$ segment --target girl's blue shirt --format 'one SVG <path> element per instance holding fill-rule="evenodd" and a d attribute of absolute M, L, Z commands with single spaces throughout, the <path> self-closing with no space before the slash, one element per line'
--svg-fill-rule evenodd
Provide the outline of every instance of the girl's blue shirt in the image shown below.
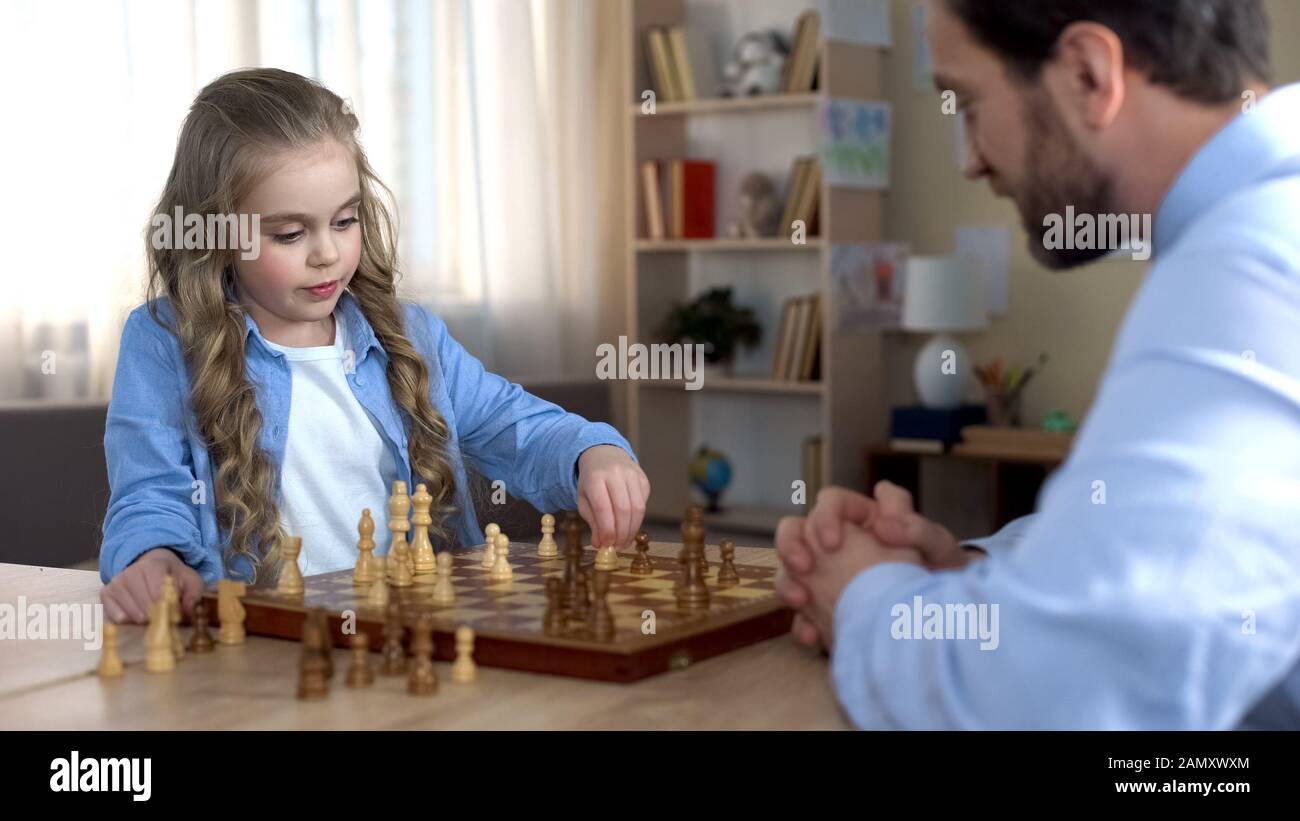
<path fill-rule="evenodd" d="M 177 338 L 153 319 L 146 304 L 133 309 L 124 327 L 105 431 L 105 451 L 111 490 L 100 554 L 101 576 L 106 583 L 150 548 L 171 547 L 210 584 L 225 575 L 249 579 L 252 569 L 245 559 L 225 568 L 222 556 L 229 533 L 218 532 L 213 464 L 189 402 L 189 379 Z M 607 424 L 590 422 L 526 392 L 518 385 L 490 372 L 450 336 L 444 323 L 418 304 L 403 304 L 407 336 L 429 366 L 431 401 L 449 428 L 449 460 L 455 476 L 453 531 L 461 546 L 481 543 L 482 535 L 468 491 L 467 461 L 483 476 L 504 480 L 506 491 L 544 511 L 576 508 L 578 456 L 586 449 L 601 444 L 621 447 L 636 459 L 627 441 Z M 386 377 L 388 357 L 352 294 L 345 290 L 337 306 L 353 350 L 354 371 L 348 375 L 348 385 L 381 434 L 410 490 L 423 480 L 413 476 L 408 450 L 411 419 L 393 400 Z M 246 314 L 246 374 L 253 386 L 263 422 L 258 441 L 278 471 L 284 460 L 291 398 L 291 372 L 284 355 L 269 346 L 252 318 Z M 155 302 L 160 319 L 174 327 L 174 312 L 165 296 Z M 284 497 L 277 483 L 277 504 Z"/>

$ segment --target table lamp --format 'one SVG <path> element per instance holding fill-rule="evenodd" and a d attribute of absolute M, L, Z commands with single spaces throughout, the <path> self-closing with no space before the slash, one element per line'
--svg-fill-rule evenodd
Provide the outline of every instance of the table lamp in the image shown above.
<path fill-rule="evenodd" d="M 988 325 L 983 281 L 969 259 L 961 257 L 913 257 L 908 259 L 901 326 L 906 331 L 936 334 L 921 348 L 914 365 L 914 378 L 918 396 L 923 407 L 935 410 L 953 410 L 962 405 L 973 378 L 973 369 L 969 354 L 950 334 L 983 329 Z"/>

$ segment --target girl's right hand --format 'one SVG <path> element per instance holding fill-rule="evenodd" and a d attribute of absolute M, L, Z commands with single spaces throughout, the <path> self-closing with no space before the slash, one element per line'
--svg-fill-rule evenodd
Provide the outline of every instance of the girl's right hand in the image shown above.
<path fill-rule="evenodd" d="M 164 577 L 173 576 L 179 594 L 183 612 L 188 615 L 201 596 L 204 585 L 199 574 L 183 562 L 177 554 L 168 548 L 160 547 L 145 552 L 106 585 L 100 594 L 108 619 L 116 623 L 147 623 L 149 618 L 149 606 L 161 597 Z"/>

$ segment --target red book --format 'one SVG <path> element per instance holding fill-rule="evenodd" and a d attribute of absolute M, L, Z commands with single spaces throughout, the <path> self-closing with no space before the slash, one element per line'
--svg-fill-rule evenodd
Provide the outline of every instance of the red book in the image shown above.
<path fill-rule="evenodd" d="M 711 162 L 685 160 L 681 163 L 683 196 L 682 237 L 689 239 L 711 239 L 716 236 L 715 223 L 716 208 L 715 193 L 716 165 Z"/>

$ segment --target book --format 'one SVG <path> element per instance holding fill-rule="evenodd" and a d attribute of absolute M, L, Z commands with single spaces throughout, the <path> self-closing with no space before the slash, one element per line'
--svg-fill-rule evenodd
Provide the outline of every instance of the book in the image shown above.
<path fill-rule="evenodd" d="M 793 163 L 787 187 L 786 196 L 782 217 L 781 235 L 788 237 L 792 231 L 792 223 L 799 218 L 798 212 L 804 189 L 808 181 L 808 176 L 813 160 L 812 156 L 799 156 Z"/>
<path fill-rule="evenodd" d="M 646 35 L 646 50 L 656 93 L 662 102 L 673 102 L 681 99 L 681 94 L 675 73 L 667 36 L 662 28 L 650 28 Z"/>
<path fill-rule="evenodd" d="M 799 381 L 809 381 L 813 379 L 821 344 L 822 318 L 821 294 L 815 294 L 810 297 L 811 305 L 810 309 L 811 317 L 804 350 L 804 355 L 800 363 L 796 377 Z"/>
<path fill-rule="evenodd" d="M 804 179 L 799 192 L 799 198 L 792 221 L 800 219 L 804 222 L 809 237 L 816 234 L 818 212 L 821 198 L 822 178 L 820 162 L 814 157 L 809 157 Z"/>
<path fill-rule="evenodd" d="M 809 329 L 812 321 L 813 303 L 812 297 L 803 296 L 797 298 L 798 305 L 795 329 L 795 341 L 792 346 L 790 359 L 786 366 L 784 378 L 788 381 L 798 381 L 801 366 L 807 348 L 810 342 L 809 335 Z"/>
<path fill-rule="evenodd" d="M 784 79 L 783 87 L 786 93 L 805 93 L 813 89 L 820 49 L 820 16 L 818 12 L 810 9 L 802 13 L 796 21 L 791 52 L 787 59 L 787 64 L 783 71 Z"/>
<path fill-rule="evenodd" d="M 680 26 L 669 29 L 669 42 L 677 78 L 683 100 L 692 101 L 716 96 L 719 84 L 711 50 L 706 36 L 701 31 Z"/>
<path fill-rule="evenodd" d="M 945 443 L 937 439 L 895 437 L 888 440 L 891 450 L 908 453 L 931 454 L 942 454 L 945 450 Z"/>
<path fill-rule="evenodd" d="M 788 356 L 788 350 L 792 342 L 793 332 L 792 328 L 795 303 L 794 299 L 788 299 L 783 303 L 778 334 L 774 348 L 773 363 L 771 373 L 771 379 L 775 381 L 783 380 L 783 364 Z"/>
<path fill-rule="evenodd" d="M 814 435 L 804 439 L 802 446 L 801 459 L 802 476 L 806 484 L 806 502 L 811 506 L 822 486 L 823 451 L 821 435 Z"/>
<path fill-rule="evenodd" d="M 688 239 L 713 239 L 716 235 L 716 165 L 712 162 L 684 159 L 681 163 L 682 188 L 681 217 L 681 237 Z"/>
<path fill-rule="evenodd" d="M 684 169 L 682 160 L 673 160 L 668 164 L 669 178 L 668 184 L 669 190 L 668 204 L 669 226 L 670 236 L 674 239 L 683 239 L 684 223 Z"/>
<path fill-rule="evenodd" d="M 648 238 L 655 240 L 663 240 L 665 236 L 664 216 L 658 162 L 651 160 L 643 163 L 641 167 L 642 177 L 643 201 L 646 219 Z"/>

